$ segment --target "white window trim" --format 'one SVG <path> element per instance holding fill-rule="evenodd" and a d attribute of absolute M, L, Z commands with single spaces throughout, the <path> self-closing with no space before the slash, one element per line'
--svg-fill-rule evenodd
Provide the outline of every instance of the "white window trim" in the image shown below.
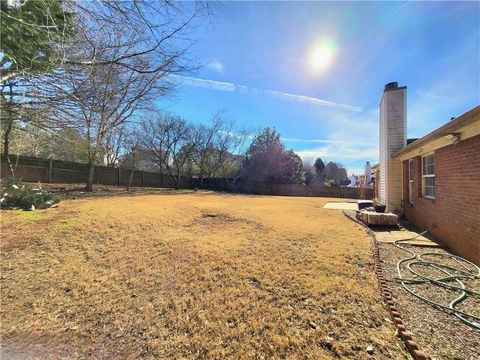
<path fill-rule="evenodd" d="M 408 161 L 408 200 L 410 204 L 413 204 L 413 185 L 412 166 L 413 161 L 414 160 L 410 159 Z"/>
<path fill-rule="evenodd" d="M 435 161 L 434 152 L 432 152 L 422 156 L 421 168 L 422 182 L 422 197 L 428 199 L 435 199 L 435 196 L 427 195 L 425 193 L 425 183 L 424 179 L 428 177 L 432 177 L 435 178 L 435 170 L 433 174 L 429 174 L 425 175 L 423 174 L 424 164 L 424 158 L 429 156 L 433 156 L 433 160 L 435 165 Z M 436 193 L 436 184 L 434 188 L 435 190 Z"/>

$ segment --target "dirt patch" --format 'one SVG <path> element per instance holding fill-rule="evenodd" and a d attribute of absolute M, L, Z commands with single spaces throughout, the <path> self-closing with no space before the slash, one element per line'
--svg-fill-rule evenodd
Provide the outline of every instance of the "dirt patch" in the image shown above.
<path fill-rule="evenodd" d="M 223 224 L 240 221 L 242 220 L 225 214 L 213 213 L 203 213 L 197 222 L 203 225 L 207 225 L 208 226 L 214 224 Z"/>
<path fill-rule="evenodd" d="M 29 233 L 12 233 L 0 242 L 22 240 L 23 246 L 6 248 L 0 255 L 2 300 L 0 311 L 2 343 L 9 352 L 22 336 L 45 349 L 66 343 L 78 351 L 70 357 L 175 358 L 198 359 L 225 358 L 402 358 L 406 356 L 382 305 L 372 268 L 370 241 L 361 228 L 340 213 L 318 207 L 319 203 L 330 199 L 209 194 L 155 195 L 82 199 L 61 202 L 65 212 L 46 226 L 39 221 L 28 224 Z M 48 338 L 58 339 L 55 344 L 47 343 Z M 366 351 L 368 345 L 374 349 L 370 356 Z"/>
<path fill-rule="evenodd" d="M 258 230 L 263 230 L 262 224 L 258 222 L 253 221 L 247 218 L 229 215 L 230 214 L 220 213 L 209 212 L 205 213 L 202 213 L 191 225 L 206 226 L 241 226 L 248 225 L 254 227 Z"/>

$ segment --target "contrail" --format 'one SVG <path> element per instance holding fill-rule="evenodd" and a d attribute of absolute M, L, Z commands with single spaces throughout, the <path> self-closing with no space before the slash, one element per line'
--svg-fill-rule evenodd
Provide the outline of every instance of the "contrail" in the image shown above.
<path fill-rule="evenodd" d="M 327 100 L 303 95 L 293 94 L 271 90 L 264 90 L 244 85 L 238 85 L 233 83 L 214 80 L 204 79 L 194 77 L 177 75 L 170 75 L 170 78 L 185 85 L 204 88 L 218 91 L 231 92 L 250 93 L 256 95 L 266 95 L 279 98 L 285 100 L 300 103 L 304 103 L 317 106 L 327 107 L 359 112 L 364 111 L 361 107 L 352 105 L 334 102 Z"/>

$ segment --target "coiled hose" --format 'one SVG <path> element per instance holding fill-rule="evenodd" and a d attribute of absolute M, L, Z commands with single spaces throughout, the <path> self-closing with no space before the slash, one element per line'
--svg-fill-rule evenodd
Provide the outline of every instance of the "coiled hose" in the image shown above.
<path fill-rule="evenodd" d="M 442 310 L 455 316 L 468 325 L 472 327 L 480 330 L 480 317 L 474 315 L 454 308 L 469 296 L 475 297 L 480 299 L 480 292 L 474 290 L 467 287 L 462 280 L 466 279 L 475 280 L 480 280 L 480 268 L 471 262 L 461 257 L 449 254 L 445 254 L 429 252 L 418 255 L 413 251 L 400 245 L 404 242 L 412 240 L 429 232 L 431 228 L 411 238 L 396 240 L 393 244 L 398 248 L 412 255 L 397 262 L 397 271 L 398 275 L 397 279 L 406 291 L 425 302 L 438 309 Z M 408 286 L 412 284 L 428 284 L 442 287 L 446 289 L 455 291 L 459 293 L 457 297 L 447 305 L 435 302 L 421 295 Z M 427 268 L 433 268 L 446 275 L 438 278 L 433 278 L 422 274 L 414 269 L 422 267 Z M 454 261 L 458 267 L 442 264 L 438 258 L 450 259 Z M 404 277 L 401 272 L 406 269 L 416 278 Z M 434 258 L 438 259 L 436 262 Z"/>

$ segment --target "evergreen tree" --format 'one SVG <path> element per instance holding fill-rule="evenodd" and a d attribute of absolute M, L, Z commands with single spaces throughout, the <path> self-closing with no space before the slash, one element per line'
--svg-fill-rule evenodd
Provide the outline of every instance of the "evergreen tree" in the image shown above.
<path fill-rule="evenodd" d="M 64 11 L 61 0 L 29 0 L 14 2 L 2 0 L 0 4 L 0 24 L 2 31 L 2 39 L 0 49 L 3 54 L 1 61 L 2 72 L 1 79 L 3 83 L 7 80 L 15 77 L 47 72 L 57 66 L 61 61 L 63 57 L 59 44 L 63 43 L 73 32 L 73 19 L 72 15 Z"/>
<path fill-rule="evenodd" d="M 325 165 L 322 159 L 321 158 L 317 158 L 314 164 L 315 174 L 316 172 L 317 177 L 321 183 L 325 178 Z"/>
<path fill-rule="evenodd" d="M 299 156 L 291 150 L 285 150 L 284 146 L 281 142 L 279 133 L 275 129 L 265 128 L 256 135 L 246 153 L 245 168 L 248 181 L 256 183 L 281 184 L 300 184 L 305 182 L 302 161 Z"/>

